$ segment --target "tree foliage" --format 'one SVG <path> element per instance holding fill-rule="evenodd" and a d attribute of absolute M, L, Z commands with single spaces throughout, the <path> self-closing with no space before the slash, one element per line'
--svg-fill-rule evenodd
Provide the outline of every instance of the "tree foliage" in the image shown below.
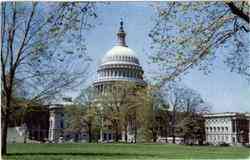
<path fill-rule="evenodd" d="M 115 82 L 117 83 L 110 84 L 104 92 L 104 93 L 98 96 L 98 102 L 96 102 L 100 104 L 103 119 L 104 119 L 105 126 L 111 126 L 113 133 L 115 133 L 115 139 L 116 143 L 118 141 L 122 131 L 126 133 L 128 132 L 127 129 L 129 121 L 133 121 L 135 115 L 134 115 L 136 111 L 136 107 L 133 102 L 135 97 L 134 93 L 137 89 L 138 87 L 136 84 L 128 82 Z"/>
<path fill-rule="evenodd" d="M 13 83 L 15 79 L 21 80 L 27 92 L 26 96 L 29 100 L 42 102 L 46 99 L 48 102 L 56 97 L 61 91 L 74 87 L 86 73 L 89 60 L 89 58 L 86 54 L 86 47 L 84 41 L 84 31 L 91 29 L 93 23 L 96 16 L 94 4 L 86 2 L 82 3 L 78 2 L 66 3 L 68 2 L 58 3 L 21 2 L 3 2 L 1 9 L 1 83 L 1 92 L 5 99 L 5 105 L 1 105 L 2 111 L 2 142 L 2 153 L 6 154 L 6 143 L 8 120 L 9 116 L 13 110 L 11 107 L 13 92 Z M 74 44 L 78 44 L 78 47 L 74 47 Z M 79 65 L 83 66 L 76 68 L 75 66 Z"/>
<path fill-rule="evenodd" d="M 163 97 L 163 93 L 155 86 L 154 86 L 149 85 L 145 87 L 138 90 L 137 91 L 135 95 L 133 102 L 136 107 L 137 111 L 137 117 L 136 115 L 138 125 L 140 128 L 140 140 L 146 142 L 152 142 L 152 140 L 155 142 L 159 134 L 160 128 L 162 125 L 160 119 L 163 120 L 169 118 L 167 117 L 160 117 L 160 116 L 159 112 L 163 111 L 167 111 L 169 106 Z"/>
<path fill-rule="evenodd" d="M 230 70 L 238 73 L 249 79 L 250 75 L 250 66 L 249 35 L 250 31 L 249 24 L 249 3 L 245 1 L 241 1 L 239 2 L 161 2 L 155 5 L 156 11 L 156 17 L 155 24 L 149 35 L 152 40 L 152 48 L 154 51 L 151 56 L 152 62 L 160 65 L 163 71 L 161 78 L 161 85 L 164 85 L 166 81 L 174 79 L 180 75 L 188 72 L 192 68 L 197 67 L 207 73 L 211 72 L 211 67 L 215 59 L 219 57 L 223 60 Z"/>
<path fill-rule="evenodd" d="M 184 117 L 178 124 L 177 127 L 177 133 L 184 138 L 184 143 L 187 144 L 194 144 L 199 143 L 197 144 L 202 144 L 205 139 L 204 134 L 205 136 L 205 127 L 204 122 L 205 124 L 203 117 L 200 115 L 195 113 L 193 114 L 189 114 L 189 115 Z"/>
<path fill-rule="evenodd" d="M 72 105 L 67 106 L 65 111 L 66 115 L 66 120 L 65 118 L 66 126 L 66 131 L 68 131 L 77 134 L 75 135 L 79 135 L 82 133 L 87 133 L 88 135 L 88 141 L 91 142 L 95 138 L 97 127 L 98 129 L 98 112 L 95 101 L 96 96 L 95 93 L 94 89 L 92 87 L 88 87 L 82 91 L 78 97 L 74 100 L 74 104 Z"/>

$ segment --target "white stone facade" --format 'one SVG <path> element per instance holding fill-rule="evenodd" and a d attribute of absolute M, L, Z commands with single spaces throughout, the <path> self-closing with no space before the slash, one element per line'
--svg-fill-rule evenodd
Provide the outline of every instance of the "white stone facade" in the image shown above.
<path fill-rule="evenodd" d="M 204 115 L 205 119 L 205 124 L 206 142 L 211 144 L 218 145 L 224 143 L 228 144 L 233 145 L 249 144 L 250 135 L 249 130 L 250 130 L 249 117 L 247 114 L 234 113 L 217 113 L 213 114 L 210 114 Z"/>
<path fill-rule="evenodd" d="M 49 107 L 50 111 L 49 126 L 49 135 L 48 137 L 49 141 L 57 143 L 58 141 L 59 143 L 60 137 L 64 137 L 63 129 L 64 131 L 64 118 L 63 105 L 54 105 Z"/>

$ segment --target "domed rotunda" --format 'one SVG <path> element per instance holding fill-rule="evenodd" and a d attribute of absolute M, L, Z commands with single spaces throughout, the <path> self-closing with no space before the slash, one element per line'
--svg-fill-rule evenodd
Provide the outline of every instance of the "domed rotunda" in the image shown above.
<path fill-rule="evenodd" d="M 101 61 L 101 63 L 97 71 L 97 79 L 93 84 L 99 93 L 102 93 L 105 89 L 106 87 L 115 82 L 119 82 L 123 81 L 134 82 L 138 85 L 141 86 L 146 86 L 146 82 L 143 79 L 143 73 L 144 73 L 142 68 L 140 65 L 139 60 L 137 54 L 131 49 L 127 47 L 126 40 L 125 41 L 126 34 L 123 27 L 123 21 L 121 21 L 119 30 L 117 34 L 117 45 L 115 46 L 106 53 Z"/>

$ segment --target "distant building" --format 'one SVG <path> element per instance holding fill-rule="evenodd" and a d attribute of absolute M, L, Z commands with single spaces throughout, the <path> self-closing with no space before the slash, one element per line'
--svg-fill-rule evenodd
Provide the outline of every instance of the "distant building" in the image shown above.
<path fill-rule="evenodd" d="M 250 144 L 249 140 L 250 138 L 250 114 L 248 113 L 231 113 L 225 112 L 227 113 L 218 113 L 208 114 L 204 115 L 205 120 L 205 124 L 206 142 L 212 144 L 217 145 L 225 143 L 228 144 L 233 145 L 237 145 Z"/>
<path fill-rule="evenodd" d="M 67 130 L 67 128 L 65 125 L 65 107 L 67 107 L 72 104 L 72 100 L 62 99 L 66 102 L 63 102 L 59 104 L 54 104 L 49 106 L 49 125 L 48 140 L 53 143 L 61 143 L 65 141 L 79 141 L 84 142 L 88 141 L 88 135 L 86 131 L 81 131 L 80 133 L 75 131 L 69 130 Z"/>

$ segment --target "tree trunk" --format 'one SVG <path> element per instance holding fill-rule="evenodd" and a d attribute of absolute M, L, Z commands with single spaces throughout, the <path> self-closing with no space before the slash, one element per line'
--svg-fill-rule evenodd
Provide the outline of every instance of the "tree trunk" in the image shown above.
<path fill-rule="evenodd" d="M 137 127 L 135 125 L 135 132 L 134 143 L 137 143 Z"/>
<path fill-rule="evenodd" d="M 127 140 L 128 136 L 127 138 L 128 131 L 127 127 L 129 126 L 126 125 L 124 126 L 125 130 L 125 141 L 127 144 Z"/>
<path fill-rule="evenodd" d="M 176 110 L 175 105 L 173 109 L 172 123 L 172 134 L 173 142 L 175 145 L 175 131 L 176 117 Z"/>
<path fill-rule="evenodd" d="M 2 155 L 6 155 L 7 153 L 7 148 L 6 150 L 7 146 L 7 136 L 8 122 L 7 113 L 4 118 L 3 124 L 1 125 L 3 125 L 2 128 Z"/>
<path fill-rule="evenodd" d="M 134 143 L 137 143 L 137 112 L 135 110 L 135 119 L 134 126 L 131 127 L 135 127 L 134 132 L 135 132 L 134 135 L 135 133 L 134 139 Z"/>
<path fill-rule="evenodd" d="M 175 145 L 175 135 L 173 133 L 173 142 Z"/>
<path fill-rule="evenodd" d="M 90 144 L 92 141 L 92 124 L 90 123 L 88 128 L 89 142 Z"/>
<path fill-rule="evenodd" d="M 153 130 L 152 132 L 153 134 L 153 142 L 156 142 L 157 140 L 157 132 Z"/>
<path fill-rule="evenodd" d="M 26 127 L 24 134 L 24 143 L 27 143 L 27 129 Z"/>
<path fill-rule="evenodd" d="M 2 143 L 2 147 L 1 149 L 2 151 L 2 155 L 6 155 L 7 153 L 7 140 L 8 128 L 9 120 L 9 116 L 10 112 L 9 114 L 10 103 L 10 99 L 7 98 L 6 111 L 5 116 L 3 118 L 3 123 L 2 134 L 2 138 L 1 136 L 2 140 L 1 139 Z"/>
<path fill-rule="evenodd" d="M 118 142 L 119 140 L 119 136 L 118 138 L 119 134 L 119 130 L 118 132 L 119 128 L 118 130 L 118 125 L 116 121 L 115 134 L 115 142 Z"/>
<path fill-rule="evenodd" d="M 13 88 L 11 87 L 12 85 L 12 80 L 11 78 L 8 89 L 6 92 L 7 92 L 6 99 L 6 112 L 3 118 L 3 125 L 1 141 L 2 141 L 2 146 L 1 151 L 2 149 L 2 155 L 6 155 L 7 153 L 7 141 L 8 129 L 9 121 L 10 111 L 9 111 L 11 104 L 11 95 L 12 93 L 10 88 Z"/>

